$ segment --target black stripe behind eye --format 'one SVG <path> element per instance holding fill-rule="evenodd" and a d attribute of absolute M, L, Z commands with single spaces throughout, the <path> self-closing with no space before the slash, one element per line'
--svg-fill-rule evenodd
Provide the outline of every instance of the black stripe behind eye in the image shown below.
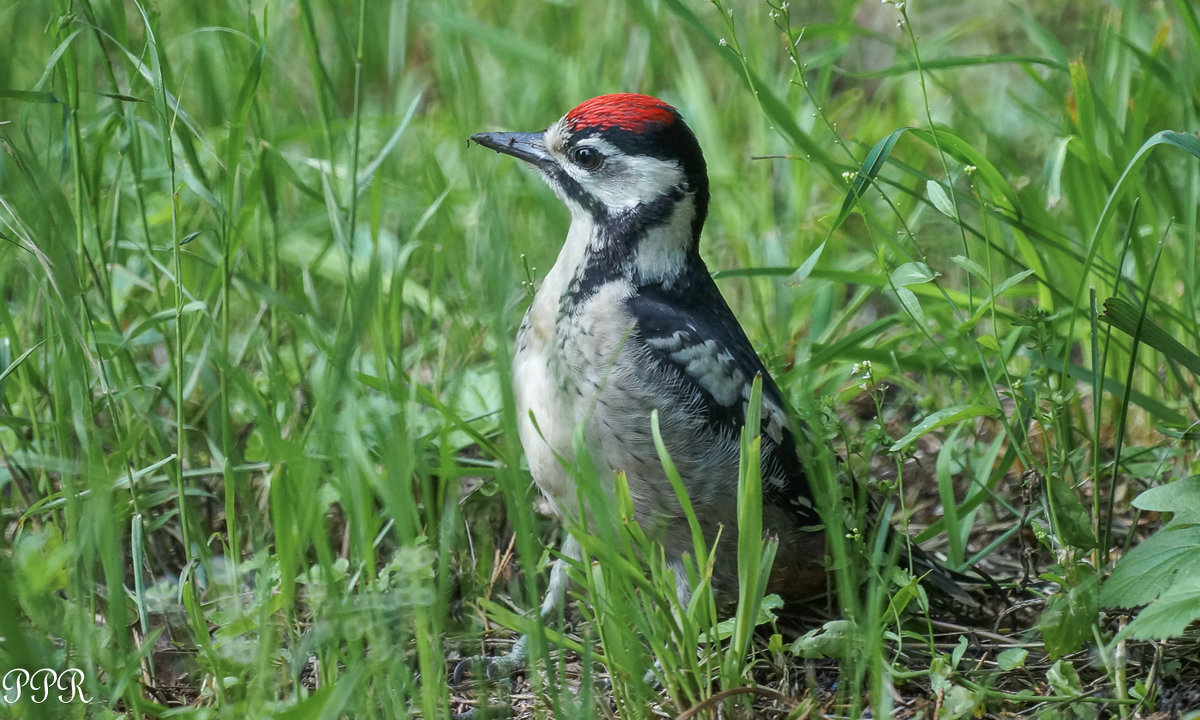
<path fill-rule="evenodd" d="M 604 207 L 600 206 L 599 212 L 592 213 L 597 225 L 598 243 L 590 249 L 586 263 L 569 286 L 564 300 L 569 306 L 582 303 L 592 296 L 604 285 L 618 279 L 634 280 L 632 263 L 637 251 L 637 244 L 646 241 L 647 231 L 669 221 L 672 212 L 683 196 L 683 192 L 677 189 L 652 201 L 614 215 L 609 215 Z"/>
<path fill-rule="evenodd" d="M 583 208 L 596 219 L 598 223 L 607 212 L 606 206 L 582 187 L 566 170 L 560 167 L 555 167 L 550 178 L 551 182 L 558 186 L 566 197 Z"/>

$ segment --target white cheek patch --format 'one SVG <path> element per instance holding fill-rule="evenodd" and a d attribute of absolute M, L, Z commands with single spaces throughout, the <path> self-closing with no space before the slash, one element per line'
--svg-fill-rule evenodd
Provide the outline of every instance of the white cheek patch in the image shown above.
<path fill-rule="evenodd" d="M 615 211 L 630 209 L 644 202 L 651 201 L 684 184 L 684 172 L 678 162 L 646 156 L 623 156 L 614 158 L 610 156 L 608 164 L 597 177 L 588 178 L 588 182 L 581 182 L 583 186 L 605 205 Z"/>
<path fill-rule="evenodd" d="M 693 241 L 691 227 L 694 216 L 694 196 L 688 194 L 678 202 L 666 222 L 649 229 L 637 245 L 633 260 L 638 279 L 644 282 L 661 282 L 670 284 L 684 267 L 688 248 Z"/>
<path fill-rule="evenodd" d="M 641 155 L 626 155 L 610 142 L 598 137 L 586 138 L 575 147 L 593 147 L 605 156 L 604 164 L 596 171 L 587 171 L 573 163 L 566 154 L 566 130 L 560 121 L 545 132 L 545 141 L 548 149 L 559 162 L 565 171 L 580 187 L 603 205 L 615 212 L 631 209 L 644 202 L 648 202 L 684 184 L 684 171 L 678 162 Z"/>

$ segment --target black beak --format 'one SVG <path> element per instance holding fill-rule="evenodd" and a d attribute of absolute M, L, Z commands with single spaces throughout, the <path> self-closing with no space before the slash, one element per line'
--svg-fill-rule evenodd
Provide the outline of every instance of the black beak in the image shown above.
<path fill-rule="evenodd" d="M 494 132 L 496 133 L 478 133 L 471 135 L 470 139 L 480 145 L 522 160 L 539 167 L 544 164 L 552 161 L 544 143 L 542 133 Z"/>

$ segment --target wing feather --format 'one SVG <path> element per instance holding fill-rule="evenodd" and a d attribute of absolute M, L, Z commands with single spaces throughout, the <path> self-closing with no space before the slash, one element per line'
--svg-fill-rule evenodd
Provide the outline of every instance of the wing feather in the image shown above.
<path fill-rule="evenodd" d="M 643 288 L 626 302 L 634 318 L 636 339 L 645 345 L 651 361 L 670 376 L 679 396 L 676 400 L 704 414 L 708 422 L 723 429 L 736 439 L 742 430 L 754 376 L 763 375 L 762 424 L 762 468 L 764 504 L 793 508 L 806 522 L 817 523 L 810 490 L 797 450 L 781 393 L 707 272 L 702 279 L 688 284 L 686 293 L 657 287 Z"/>

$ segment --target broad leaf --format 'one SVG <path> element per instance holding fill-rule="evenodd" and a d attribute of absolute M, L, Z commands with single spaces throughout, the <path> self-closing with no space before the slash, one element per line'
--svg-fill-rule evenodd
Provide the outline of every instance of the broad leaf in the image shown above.
<path fill-rule="evenodd" d="M 1200 522 L 1200 474 L 1148 489 L 1136 497 L 1131 503 L 1140 510 L 1174 513 L 1176 519 L 1185 522 Z"/>
<path fill-rule="evenodd" d="M 1167 526 L 1135 547 L 1119 561 L 1110 578 L 1105 583 L 1099 599 L 1105 607 L 1132 607 L 1148 603 L 1175 583 L 1177 575 L 1193 576 L 1200 565 L 1200 525 L 1179 523 Z"/>
<path fill-rule="evenodd" d="M 1079 579 L 1078 585 L 1061 594 L 1051 596 L 1039 621 L 1038 628 L 1042 635 L 1046 651 L 1052 659 L 1076 651 L 1092 636 L 1092 629 L 1098 614 L 1098 604 L 1097 581 L 1090 568 L 1085 567 L 1074 570 L 1071 574 Z"/>
<path fill-rule="evenodd" d="M 1200 618 L 1200 575 L 1179 576 L 1177 582 L 1156 600 L 1143 609 L 1126 629 L 1133 638 L 1144 640 L 1164 640 L 1182 635 L 1187 626 L 1192 622 Z"/>

